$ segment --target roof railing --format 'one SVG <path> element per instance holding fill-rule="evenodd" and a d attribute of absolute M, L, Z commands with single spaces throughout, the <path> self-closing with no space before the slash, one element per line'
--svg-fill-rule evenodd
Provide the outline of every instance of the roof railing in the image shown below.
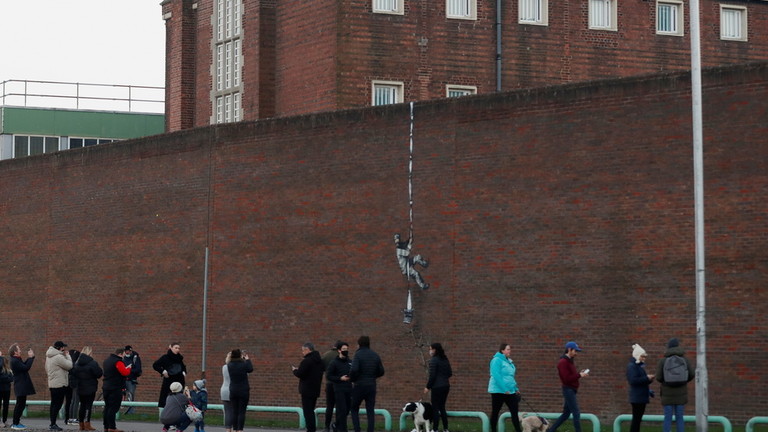
<path fill-rule="evenodd" d="M 82 110 L 100 110 L 157 113 L 164 113 L 164 87 L 110 84 L 26 80 L 7 80 L 0 83 L 0 106 L 11 106 L 49 108 L 58 108 Z"/>

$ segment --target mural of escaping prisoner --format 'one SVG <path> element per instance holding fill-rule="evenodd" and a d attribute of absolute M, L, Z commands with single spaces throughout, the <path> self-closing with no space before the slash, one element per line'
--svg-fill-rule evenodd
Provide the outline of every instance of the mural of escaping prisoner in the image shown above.
<path fill-rule="evenodd" d="M 424 268 L 428 268 L 428 262 L 420 255 L 410 256 L 412 245 L 412 237 L 402 242 L 401 239 L 400 234 L 394 234 L 394 241 L 396 248 L 396 257 L 402 273 L 404 275 L 415 280 L 419 287 L 423 290 L 428 289 L 430 285 L 424 282 L 423 278 L 415 268 L 416 263 Z"/>

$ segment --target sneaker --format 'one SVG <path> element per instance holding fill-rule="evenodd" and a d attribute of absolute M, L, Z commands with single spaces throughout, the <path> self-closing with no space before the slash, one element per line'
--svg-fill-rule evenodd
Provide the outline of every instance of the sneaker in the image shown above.
<path fill-rule="evenodd" d="M 64 423 L 67 425 L 79 425 L 79 423 L 77 419 L 69 419 Z"/>
<path fill-rule="evenodd" d="M 21 424 L 15 424 L 11 426 L 11 429 L 16 430 L 24 430 L 28 428 L 25 425 Z"/>
<path fill-rule="evenodd" d="M 62 431 L 62 428 L 55 424 L 51 425 L 50 424 L 49 430 L 54 431 Z"/>

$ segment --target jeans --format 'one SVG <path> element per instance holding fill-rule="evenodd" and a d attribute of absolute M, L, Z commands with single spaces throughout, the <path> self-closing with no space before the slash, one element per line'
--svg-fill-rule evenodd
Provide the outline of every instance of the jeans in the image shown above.
<path fill-rule="evenodd" d="M 353 426 L 355 432 L 360 432 L 359 410 L 362 402 L 365 401 L 366 406 L 367 424 L 367 432 L 374 432 L 375 424 L 375 410 L 376 384 L 372 385 L 356 385 L 352 391 L 352 399 L 351 414 Z"/>
<path fill-rule="evenodd" d="M 183 431 L 190 425 L 191 421 L 187 415 L 186 416 L 186 412 L 182 412 L 179 419 L 179 420 L 173 425 L 176 426 L 177 431 Z"/>
<path fill-rule="evenodd" d="M 244 427 L 245 420 L 245 416 L 249 399 L 249 394 L 243 395 L 236 395 L 230 394 L 230 402 L 232 406 L 232 427 L 234 431 L 242 431 Z"/>
<path fill-rule="evenodd" d="M 671 427 L 672 417 L 674 413 L 676 424 L 676 428 L 677 432 L 684 432 L 684 405 L 664 405 L 663 407 L 664 413 L 663 432 L 671 432 Z"/>
<path fill-rule="evenodd" d="M 564 405 L 562 414 L 548 430 L 549 431 L 554 431 L 567 420 L 572 414 L 573 418 L 574 432 L 581 432 L 580 417 L 580 411 L 576 396 L 577 390 L 563 386 L 562 390 L 564 401 Z"/>
<path fill-rule="evenodd" d="M 232 405 L 230 401 L 226 400 L 227 401 L 221 400 L 224 407 L 224 428 L 228 430 L 232 430 L 232 422 L 233 418 Z"/>
<path fill-rule="evenodd" d="M 445 387 L 435 388 L 431 388 L 431 402 L 435 411 L 433 423 L 433 430 L 437 431 L 442 418 L 443 425 L 443 429 L 447 431 L 448 429 L 448 418 L 446 410 L 446 403 L 450 389 L 450 385 Z"/>

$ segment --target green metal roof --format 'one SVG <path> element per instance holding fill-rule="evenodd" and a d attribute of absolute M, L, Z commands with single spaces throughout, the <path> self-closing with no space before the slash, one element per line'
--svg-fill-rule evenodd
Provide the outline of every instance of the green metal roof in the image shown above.
<path fill-rule="evenodd" d="M 84 137 L 127 139 L 159 134 L 164 132 L 164 115 L 126 112 L 98 111 L 82 111 L 62 109 L 11 107 L 0 107 L 0 134 L 17 134 Z"/>

